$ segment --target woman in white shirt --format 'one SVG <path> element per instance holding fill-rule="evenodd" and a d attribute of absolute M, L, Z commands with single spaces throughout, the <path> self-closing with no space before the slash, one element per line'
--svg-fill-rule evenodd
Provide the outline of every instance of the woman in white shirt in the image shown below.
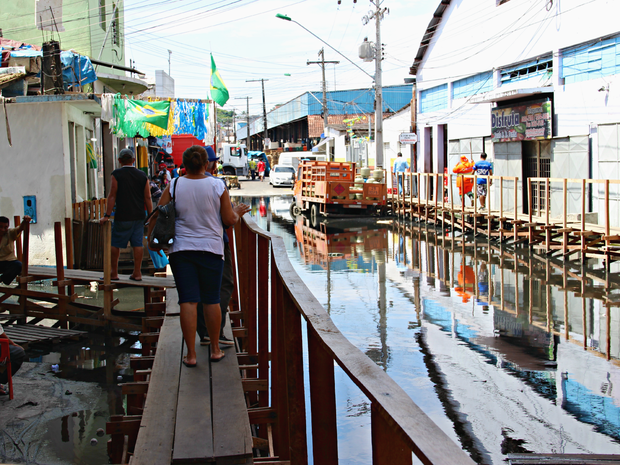
<path fill-rule="evenodd" d="M 233 208 L 227 191 L 223 183 L 218 179 L 205 175 L 205 171 L 210 167 L 207 152 L 203 146 L 192 146 L 183 153 L 183 162 L 187 175 L 175 179 L 163 192 L 159 205 L 166 205 L 171 199 L 170 189 L 174 190 L 176 211 L 175 232 L 174 242 L 169 249 L 169 259 L 179 296 L 181 329 L 187 346 L 187 355 L 183 360 L 183 364 L 188 367 L 196 367 L 196 352 L 195 348 L 197 303 L 202 301 L 209 334 L 217 336 L 211 338 L 211 361 L 216 362 L 225 357 L 218 344 L 221 319 L 220 302 L 220 288 L 224 261 L 223 224 L 230 227 L 238 221 L 237 207 Z M 149 236 L 155 222 L 151 219 L 149 231 Z"/>

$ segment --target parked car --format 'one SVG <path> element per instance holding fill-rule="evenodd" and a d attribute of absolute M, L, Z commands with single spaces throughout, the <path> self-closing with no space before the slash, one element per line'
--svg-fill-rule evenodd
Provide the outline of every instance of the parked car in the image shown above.
<path fill-rule="evenodd" d="M 293 186 L 295 181 L 295 169 L 291 166 L 287 165 L 283 165 L 277 164 L 271 172 L 269 177 L 269 181 L 274 187 L 279 186 Z"/>

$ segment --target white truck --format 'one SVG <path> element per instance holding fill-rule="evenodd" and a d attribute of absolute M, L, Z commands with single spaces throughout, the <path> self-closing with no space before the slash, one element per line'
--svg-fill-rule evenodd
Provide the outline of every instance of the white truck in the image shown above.
<path fill-rule="evenodd" d="M 326 156 L 323 154 L 319 154 L 315 152 L 307 151 L 301 152 L 286 152 L 281 154 L 279 158 L 278 164 L 292 166 L 296 171 L 301 160 L 308 161 L 326 161 Z"/>
<path fill-rule="evenodd" d="M 242 144 L 225 144 L 220 147 L 219 152 L 220 161 L 223 166 L 223 175 L 240 176 L 248 176 L 249 174 L 248 160 L 246 146 Z"/>

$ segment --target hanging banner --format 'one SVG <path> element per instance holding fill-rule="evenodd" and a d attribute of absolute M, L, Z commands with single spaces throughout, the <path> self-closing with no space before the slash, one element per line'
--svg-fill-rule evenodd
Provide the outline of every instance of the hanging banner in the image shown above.
<path fill-rule="evenodd" d="M 546 100 L 508 107 L 495 108 L 491 110 L 492 138 L 492 142 L 503 142 L 529 140 L 540 140 L 552 138 L 552 110 L 550 101 Z"/>
<path fill-rule="evenodd" d="M 150 102 L 138 100 L 128 99 L 126 102 L 126 108 L 125 119 L 134 122 L 142 122 L 149 123 L 164 129 L 168 128 L 168 122 L 170 106 L 170 101 L 154 101 Z"/>

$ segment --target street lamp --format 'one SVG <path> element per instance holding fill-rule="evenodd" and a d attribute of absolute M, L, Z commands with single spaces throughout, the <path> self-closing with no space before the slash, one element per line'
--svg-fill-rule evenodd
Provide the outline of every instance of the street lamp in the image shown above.
<path fill-rule="evenodd" d="M 365 74 L 374 80 L 375 78 L 358 65 L 328 43 L 309 30 L 301 24 L 288 16 L 277 13 L 276 17 L 283 20 L 295 23 L 329 47 L 348 61 L 355 66 Z"/>
<path fill-rule="evenodd" d="M 381 62 L 382 58 L 380 36 L 379 27 L 379 23 L 384 11 L 377 6 L 377 15 L 379 19 L 377 19 L 377 50 L 375 55 L 376 67 L 376 71 L 375 76 L 371 75 L 339 51 L 298 22 L 293 20 L 288 16 L 281 14 L 276 14 L 277 18 L 294 23 L 298 25 L 325 44 L 352 64 L 373 80 L 375 84 L 375 134 L 376 156 L 375 161 L 376 167 L 383 167 L 383 150 L 382 123 L 383 113 L 381 75 Z"/>

